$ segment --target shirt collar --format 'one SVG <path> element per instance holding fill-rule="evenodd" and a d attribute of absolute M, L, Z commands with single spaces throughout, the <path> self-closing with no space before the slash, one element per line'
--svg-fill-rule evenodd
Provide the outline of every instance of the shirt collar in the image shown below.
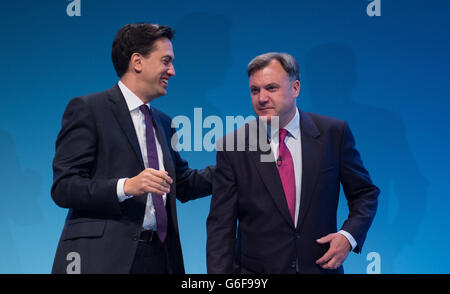
<path fill-rule="evenodd" d="M 144 104 L 140 98 L 129 89 L 120 81 L 119 80 L 118 85 L 125 99 L 127 105 L 130 112 L 135 110 L 139 108 L 140 106 Z M 147 103 L 147 106 L 150 107 L 150 103 L 151 102 Z"/>
<path fill-rule="evenodd" d="M 295 140 L 299 136 L 300 130 L 300 114 L 297 107 L 296 108 L 296 113 L 295 115 L 284 128 L 285 129 L 287 130 L 291 137 L 292 136 Z M 268 133 L 271 133 L 272 138 L 278 138 L 279 134 L 279 130 L 271 130 L 270 125 L 267 125 Z"/>
<path fill-rule="evenodd" d="M 292 120 L 283 128 L 286 129 L 289 133 L 290 135 L 296 139 L 299 134 L 300 124 L 300 117 L 299 112 L 297 107 L 296 109 L 296 113 Z"/>

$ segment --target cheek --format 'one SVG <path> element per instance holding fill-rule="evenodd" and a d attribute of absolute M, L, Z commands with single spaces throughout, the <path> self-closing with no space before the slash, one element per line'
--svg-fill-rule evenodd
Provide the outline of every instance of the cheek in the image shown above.
<path fill-rule="evenodd" d="M 290 97 L 288 93 L 281 93 L 277 100 L 277 104 L 279 108 L 289 108 L 292 103 L 293 100 L 291 96 Z"/>
<path fill-rule="evenodd" d="M 258 103 L 258 101 L 257 96 L 253 95 L 251 97 L 251 102 L 253 106 L 257 105 Z"/>

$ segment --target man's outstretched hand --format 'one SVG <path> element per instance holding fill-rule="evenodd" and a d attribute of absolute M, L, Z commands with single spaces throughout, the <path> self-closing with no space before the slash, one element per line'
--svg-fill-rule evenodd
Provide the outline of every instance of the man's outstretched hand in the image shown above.
<path fill-rule="evenodd" d="M 156 170 L 151 168 L 147 168 L 135 177 L 127 179 L 124 184 L 124 191 L 126 195 L 131 195 L 135 196 L 144 195 L 148 193 L 153 193 L 161 195 L 165 194 L 170 192 L 170 185 L 174 181 L 169 177 L 167 172 L 165 171 Z"/>

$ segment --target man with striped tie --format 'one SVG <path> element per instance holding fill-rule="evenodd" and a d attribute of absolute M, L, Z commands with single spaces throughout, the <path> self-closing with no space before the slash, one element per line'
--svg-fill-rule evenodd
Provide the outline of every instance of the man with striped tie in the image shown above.
<path fill-rule="evenodd" d="M 54 261 L 52 273 L 184 273 L 184 267 L 177 221 L 176 198 L 182 202 L 211 194 L 213 167 L 208 167 L 203 170 L 190 169 L 170 143 L 174 134 L 169 117 L 150 105 L 151 101 L 166 94 L 170 78 L 176 74 L 173 64 L 174 56 L 171 40 L 174 34 L 172 29 L 166 26 L 142 23 L 125 25 L 118 32 L 112 46 L 112 60 L 120 81 L 110 89 L 103 92 L 75 98 L 70 101 L 63 116 L 62 127 L 56 142 L 56 150 L 53 163 L 54 179 L 51 193 L 56 204 L 69 210 Z"/>

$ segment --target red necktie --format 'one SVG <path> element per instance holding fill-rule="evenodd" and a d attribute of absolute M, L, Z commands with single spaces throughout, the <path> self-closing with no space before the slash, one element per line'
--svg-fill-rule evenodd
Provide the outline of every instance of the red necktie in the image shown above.
<path fill-rule="evenodd" d="M 295 184 L 295 178 L 293 160 L 290 152 L 284 141 L 288 132 L 286 129 L 280 129 L 279 134 L 279 143 L 278 158 L 277 163 L 278 169 L 282 183 L 288 207 L 290 213 L 294 224 L 295 224 L 295 205 L 296 197 L 295 193 L 296 189 Z"/>

